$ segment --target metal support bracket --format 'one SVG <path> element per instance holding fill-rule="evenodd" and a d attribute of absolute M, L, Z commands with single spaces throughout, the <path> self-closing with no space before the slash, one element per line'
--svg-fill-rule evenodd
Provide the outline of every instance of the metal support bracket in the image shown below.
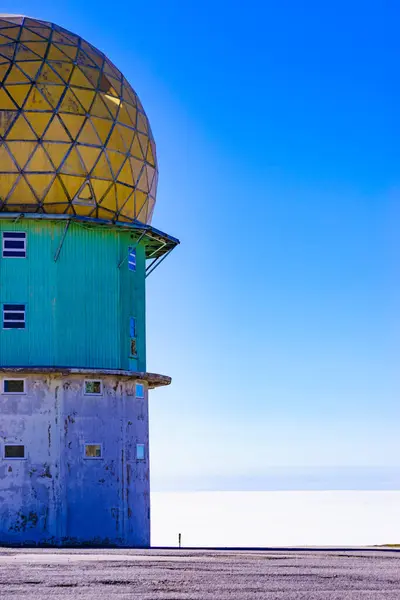
<path fill-rule="evenodd" d="M 145 277 L 146 278 L 165 260 L 172 251 L 172 247 L 166 254 L 159 258 L 152 261 L 150 265 L 147 267 Z"/>
<path fill-rule="evenodd" d="M 71 222 L 71 220 L 68 220 L 65 226 L 63 234 L 58 247 L 56 253 L 54 257 L 54 261 L 57 262 L 67 233 Z"/>

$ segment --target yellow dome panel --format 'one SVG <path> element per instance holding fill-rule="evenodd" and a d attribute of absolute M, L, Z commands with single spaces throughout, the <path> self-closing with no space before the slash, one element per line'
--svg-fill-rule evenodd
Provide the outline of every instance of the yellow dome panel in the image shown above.
<path fill-rule="evenodd" d="M 155 147 L 148 119 L 135 92 L 121 73 L 104 54 L 76 35 L 54 24 L 20 16 L 0 15 L 0 212 L 35 212 L 53 214 L 72 214 L 110 220 L 151 222 L 155 201 L 158 175 Z"/>

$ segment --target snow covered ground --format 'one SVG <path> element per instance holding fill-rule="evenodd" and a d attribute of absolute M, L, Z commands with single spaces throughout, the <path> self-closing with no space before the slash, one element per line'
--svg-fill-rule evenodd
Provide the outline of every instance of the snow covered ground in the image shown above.
<path fill-rule="evenodd" d="M 229 547 L 308 545 L 369 545 L 393 543 L 400 543 L 400 491 L 270 491 L 262 492 L 152 492 L 152 546 L 177 546 L 178 534 L 182 533 L 182 545 L 206 547 L 220 546 Z"/>

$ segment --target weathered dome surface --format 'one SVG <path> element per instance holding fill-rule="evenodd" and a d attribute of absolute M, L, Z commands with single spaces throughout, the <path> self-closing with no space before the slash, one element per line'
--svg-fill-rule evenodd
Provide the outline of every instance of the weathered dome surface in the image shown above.
<path fill-rule="evenodd" d="M 155 147 L 149 123 L 139 99 L 125 78 L 106 56 L 81 38 L 54 24 L 22 16 L 0 15 L 0 212 L 30 212 L 78 215 L 110 220 L 151 222 L 155 202 L 157 182 L 157 167 Z"/>

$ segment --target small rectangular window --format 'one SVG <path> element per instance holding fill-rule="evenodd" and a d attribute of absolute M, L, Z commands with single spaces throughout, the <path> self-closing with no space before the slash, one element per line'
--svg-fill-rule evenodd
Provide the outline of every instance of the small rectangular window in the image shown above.
<path fill-rule="evenodd" d="M 96 459 L 102 458 L 102 445 L 100 444 L 85 444 L 85 458 L 89 458 Z"/>
<path fill-rule="evenodd" d="M 137 355 L 137 346 L 136 339 L 134 338 L 132 339 L 130 339 L 130 356 L 132 357 L 136 357 Z"/>
<path fill-rule="evenodd" d="M 25 445 L 7 444 L 4 447 L 4 458 L 7 459 L 24 459 L 25 457 Z"/>
<path fill-rule="evenodd" d="M 136 383 L 135 388 L 135 394 L 136 398 L 140 399 L 144 398 L 144 394 L 145 390 L 144 385 L 141 383 Z"/>
<path fill-rule="evenodd" d="M 134 248 L 130 247 L 128 249 L 128 269 L 131 271 L 136 271 L 136 251 Z"/>
<path fill-rule="evenodd" d="M 4 379 L 3 382 L 3 393 L 6 394 L 25 394 L 25 380 L 23 379 Z"/>
<path fill-rule="evenodd" d="M 2 256 L 5 258 L 26 258 L 26 232 L 2 232 Z"/>
<path fill-rule="evenodd" d="M 26 308 L 24 304 L 3 304 L 3 329 L 25 329 L 25 325 L 26 323 L 25 318 Z"/>
<path fill-rule="evenodd" d="M 102 395 L 103 392 L 102 387 L 102 382 L 99 380 L 85 380 L 84 385 L 84 394 L 87 395 Z"/>
<path fill-rule="evenodd" d="M 136 459 L 139 460 L 145 460 L 145 445 L 143 444 L 137 444 L 136 447 Z"/>

